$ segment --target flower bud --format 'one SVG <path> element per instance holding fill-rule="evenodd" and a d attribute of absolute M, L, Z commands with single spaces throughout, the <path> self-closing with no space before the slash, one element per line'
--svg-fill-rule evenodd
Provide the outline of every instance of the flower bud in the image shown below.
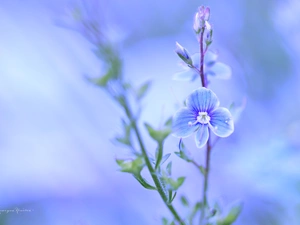
<path fill-rule="evenodd" d="M 209 32 L 211 30 L 211 26 L 209 22 L 207 21 L 205 21 L 205 27 Z"/>
<path fill-rule="evenodd" d="M 206 21 L 208 21 L 210 17 L 210 8 L 208 7 L 206 7 L 203 12 L 203 19 Z"/>
<path fill-rule="evenodd" d="M 210 15 L 210 9 L 211 8 L 202 6 L 198 8 L 198 12 L 195 14 L 193 27 L 195 31 L 197 34 L 199 33 L 201 29 L 206 28 L 209 30 L 211 27 L 209 23 L 208 22 Z"/>
<path fill-rule="evenodd" d="M 176 47 L 175 51 L 178 55 L 186 64 L 191 65 L 192 65 L 192 60 L 187 50 L 183 47 L 177 42 L 176 43 Z"/>
<path fill-rule="evenodd" d="M 211 28 L 207 33 L 206 39 L 205 40 L 206 46 L 208 46 L 212 43 L 212 39 L 213 31 Z"/>
<path fill-rule="evenodd" d="M 199 12 L 198 12 L 195 14 L 193 27 L 195 32 L 198 34 L 202 28 L 203 27 L 203 23 L 201 19 L 200 20 Z"/>

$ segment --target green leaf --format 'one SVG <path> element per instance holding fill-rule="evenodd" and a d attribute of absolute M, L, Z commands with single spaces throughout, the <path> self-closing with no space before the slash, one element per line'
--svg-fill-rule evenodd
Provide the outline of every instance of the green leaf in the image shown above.
<path fill-rule="evenodd" d="M 234 222 L 235 222 L 240 213 L 242 209 L 242 204 L 240 203 L 235 203 L 229 210 L 229 211 L 226 216 L 222 216 L 224 217 L 218 219 L 217 221 L 217 225 L 230 225 Z"/>
<path fill-rule="evenodd" d="M 120 143 L 131 147 L 132 146 L 131 139 L 131 134 L 132 126 L 131 124 L 127 124 L 125 120 L 123 118 L 122 120 L 122 127 L 123 125 L 124 134 L 123 136 L 119 136 L 115 138 L 116 141 Z"/>
<path fill-rule="evenodd" d="M 177 184 L 175 189 L 177 190 L 183 183 L 185 179 L 185 177 L 179 177 L 177 180 Z"/>
<path fill-rule="evenodd" d="M 94 51 L 95 55 L 104 61 L 105 65 L 107 68 L 105 75 L 99 78 L 88 78 L 91 82 L 101 87 L 107 87 L 108 83 L 110 80 L 114 80 L 121 79 L 122 71 L 122 62 L 120 58 L 118 53 L 113 45 L 105 44 L 107 45 L 99 45 Z"/>
<path fill-rule="evenodd" d="M 168 190 L 168 195 L 169 193 L 168 198 L 168 204 L 171 204 L 172 202 L 173 193 L 172 190 Z"/>
<path fill-rule="evenodd" d="M 163 225 L 168 225 L 168 220 L 164 217 L 163 216 L 162 221 Z"/>
<path fill-rule="evenodd" d="M 189 203 L 186 197 L 185 196 L 181 196 L 180 198 L 182 205 L 186 206 L 187 208 L 189 205 Z"/>
<path fill-rule="evenodd" d="M 195 217 L 196 216 L 198 211 L 201 211 L 199 210 L 203 207 L 203 203 L 201 202 L 197 202 L 193 208 L 193 210 L 191 214 L 190 214 L 188 218 L 191 225 L 192 223 L 193 225 L 193 221 Z"/>
<path fill-rule="evenodd" d="M 170 190 L 174 191 L 178 190 L 178 189 L 183 183 L 185 179 L 185 177 L 180 177 L 176 180 L 172 180 L 174 179 L 167 177 L 165 177 L 163 178 L 167 186 L 167 189 Z"/>
<path fill-rule="evenodd" d="M 122 85 L 125 91 L 126 90 L 132 89 L 132 87 L 130 83 L 123 83 Z"/>
<path fill-rule="evenodd" d="M 172 203 L 175 198 L 177 194 L 177 192 L 175 192 L 173 196 L 172 196 L 170 200 L 170 205 Z"/>
<path fill-rule="evenodd" d="M 169 158 L 171 154 L 169 152 L 168 154 L 164 155 L 161 161 L 161 165 L 166 162 L 168 158 Z"/>
<path fill-rule="evenodd" d="M 109 80 L 111 79 L 110 74 L 107 74 L 99 78 L 87 78 L 88 80 L 89 81 L 94 84 L 101 87 L 106 87 L 108 83 Z"/>
<path fill-rule="evenodd" d="M 133 127 L 131 123 L 127 124 L 125 120 L 123 118 L 122 120 L 122 125 L 125 132 L 125 135 L 128 136 L 129 136 L 131 131 Z"/>
<path fill-rule="evenodd" d="M 115 140 L 120 143 L 128 146 L 131 146 L 131 144 L 130 140 L 126 137 L 116 137 Z"/>
<path fill-rule="evenodd" d="M 150 81 L 148 81 L 144 83 L 136 92 L 136 96 L 138 100 L 141 100 L 146 94 L 150 87 L 152 82 Z"/>
<path fill-rule="evenodd" d="M 157 170 L 159 167 L 162 159 L 163 153 L 163 146 L 161 142 L 160 143 L 159 141 L 158 146 L 156 153 L 156 160 L 155 169 Z"/>
<path fill-rule="evenodd" d="M 144 188 L 151 190 L 156 190 L 156 187 L 155 187 L 151 185 L 139 174 L 140 175 L 134 175 L 134 176 Z"/>
<path fill-rule="evenodd" d="M 201 165 L 198 167 L 200 171 L 204 176 L 206 173 L 206 169 L 202 166 Z"/>
<path fill-rule="evenodd" d="M 171 116 L 167 121 L 166 119 L 165 126 L 170 127 L 172 126 L 173 119 Z"/>
<path fill-rule="evenodd" d="M 168 163 L 166 169 L 167 175 L 170 176 L 171 176 L 172 172 L 172 161 Z"/>
<path fill-rule="evenodd" d="M 124 160 L 116 159 L 117 164 L 121 167 L 121 171 L 124 172 L 130 173 L 134 175 L 139 176 L 140 173 L 144 166 L 144 162 L 142 157 L 138 157 L 134 160 Z"/>
<path fill-rule="evenodd" d="M 153 139 L 159 143 L 161 143 L 168 137 L 172 130 L 168 127 L 164 127 L 163 129 L 157 130 L 152 127 L 147 123 L 145 123 L 145 126 L 149 134 Z"/>

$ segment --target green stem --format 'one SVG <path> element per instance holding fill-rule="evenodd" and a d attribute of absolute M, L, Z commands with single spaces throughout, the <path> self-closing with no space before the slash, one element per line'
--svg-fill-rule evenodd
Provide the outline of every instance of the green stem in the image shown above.
<path fill-rule="evenodd" d="M 205 211 L 208 205 L 207 198 L 208 180 L 208 178 L 210 170 L 210 156 L 211 150 L 210 139 L 209 137 L 206 147 L 206 153 L 205 170 L 204 178 L 203 193 L 203 201 L 202 199 L 203 205 L 200 218 L 200 225 L 202 225 L 202 223 L 204 219 L 205 215 Z"/>
<path fill-rule="evenodd" d="M 164 188 L 161 182 L 161 181 L 157 175 L 155 170 L 152 165 L 146 150 L 145 146 L 141 137 L 140 132 L 137 125 L 135 120 L 134 119 L 127 103 L 126 99 L 124 99 L 124 105 L 123 105 L 127 116 L 131 122 L 135 133 L 145 161 L 147 167 L 155 184 L 156 188 L 164 202 L 167 207 L 173 215 L 176 221 L 178 221 L 180 225 L 185 225 L 185 224 L 171 203 L 169 203 L 167 193 L 165 193 Z"/>
<path fill-rule="evenodd" d="M 207 147 L 206 151 L 206 155 L 205 172 L 204 184 L 203 197 L 203 201 L 204 205 L 207 205 L 207 195 L 208 181 L 208 177 L 210 169 L 210 155 L 211 149 L 210 140 L 208 140 L 206 147 Z"/>
<path fill-rule="evenodd" d="M 159 167 L 160 166 L 163 155 L 163 142 L 159 142 L 158 145 L 158 151 L 157 149 L 158 153 L 157 160 L 156 162 L 155 169 L 156 171 Z"/>

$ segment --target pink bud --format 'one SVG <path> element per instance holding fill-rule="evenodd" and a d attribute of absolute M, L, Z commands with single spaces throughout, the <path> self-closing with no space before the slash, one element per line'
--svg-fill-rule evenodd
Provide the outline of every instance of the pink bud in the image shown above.
<path fill-rule="evenodd" d="M 199 33 L 201 29 L 206 28 L 209 30 L 211 29 L 210 24 L 208 22 L 210 15 L 210 8 L 208 7 L 201 6 L 198 8 L 198 12 L 195 14 L 193 27 L 195 31 L 197 34 Z"/>

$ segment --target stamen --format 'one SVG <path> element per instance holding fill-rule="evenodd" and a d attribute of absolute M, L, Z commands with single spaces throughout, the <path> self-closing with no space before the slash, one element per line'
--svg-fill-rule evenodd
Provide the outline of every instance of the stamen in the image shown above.
<path fill-rule="evenodd" d="M 202 124 L 208 124 L 210 120 L 210 116 L 206 113 L 208 112 L 199 112 L 198 115 L 200 116 L 197 116 L 197 122 L 201 123 Z"/>

